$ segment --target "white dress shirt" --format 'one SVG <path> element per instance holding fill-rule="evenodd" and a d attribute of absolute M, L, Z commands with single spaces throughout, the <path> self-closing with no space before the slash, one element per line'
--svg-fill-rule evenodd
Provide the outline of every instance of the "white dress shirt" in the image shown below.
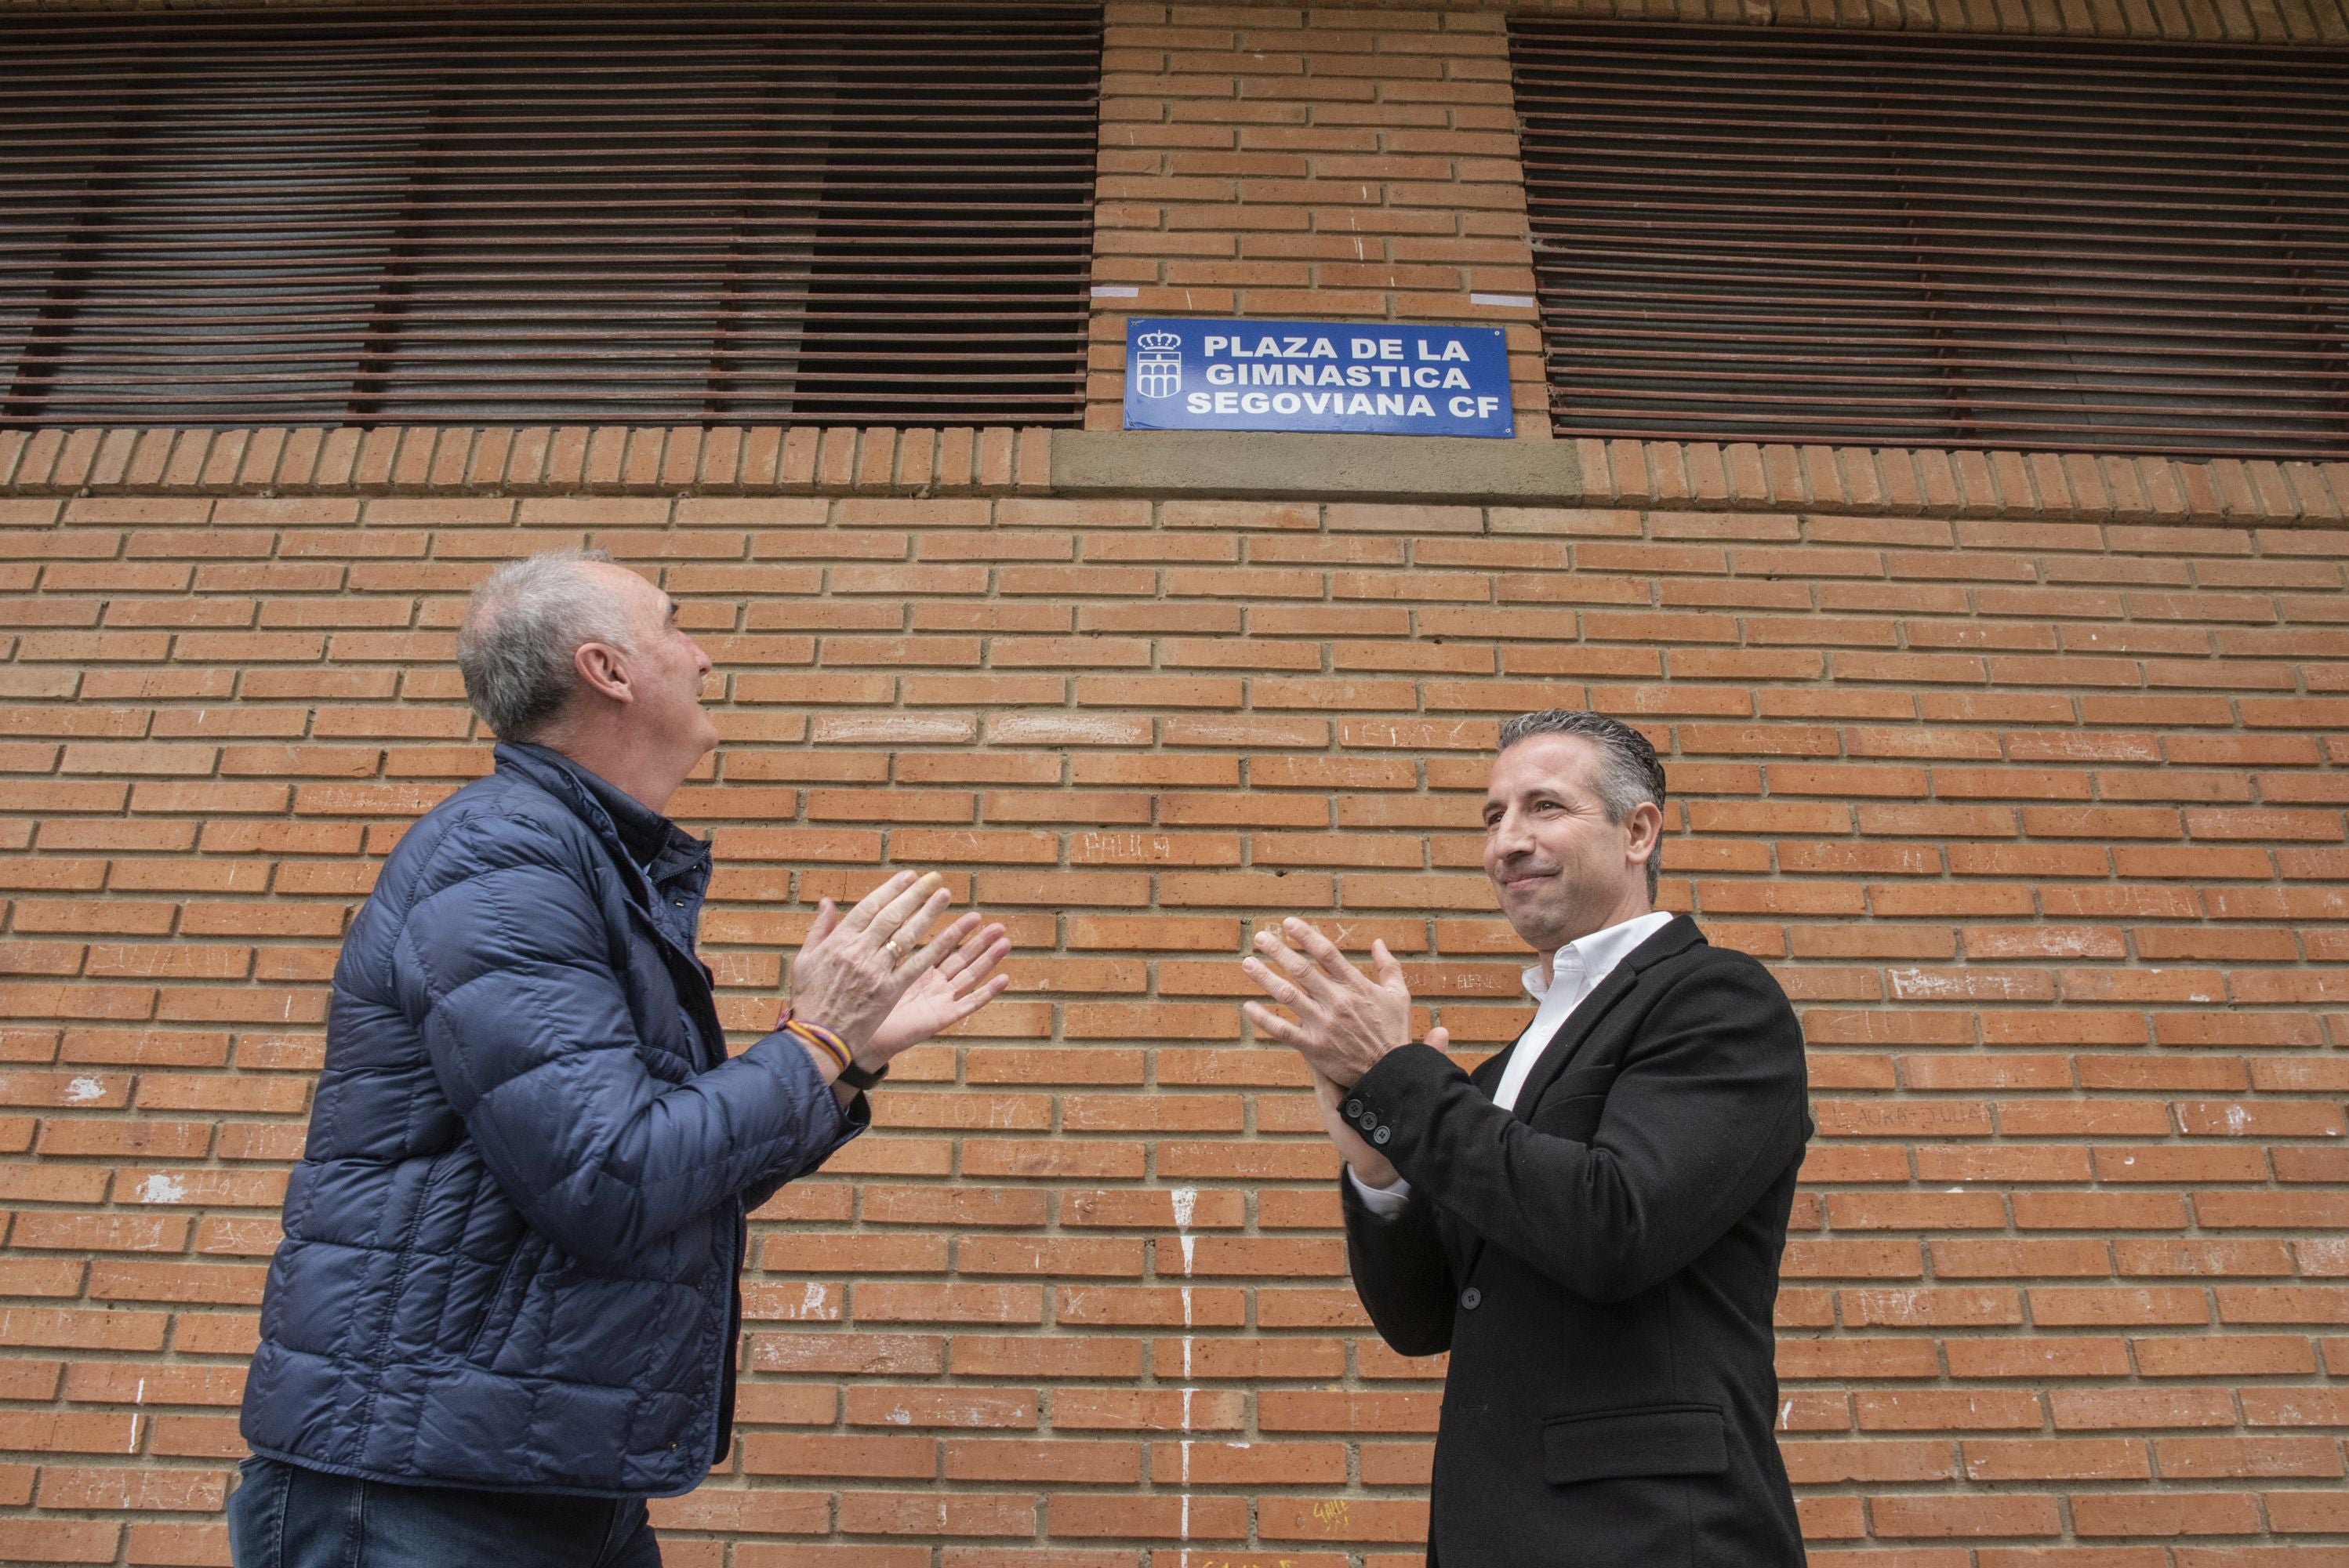
<path fill-rule="evenodd" d="M 1537 1003 L 1536 1015 L 1521 1033 L 1494 1094 L 1495 1104 L 1512 1110 L 1524 1084 L 1581 1002 L 1597 989 L 1627 955 L 1673 919 L 1669 912 L 1652 912 L 1578 939 L 1557 951 L 1547 975 L 1538 964 L 1521 972 L 1524 988 Z M 1389 1218 L 1403 1210 L 1412 1189 L 1402 1178 L 1381 1190 L 1362 1183 L 1348 1168 L 1347 1178 L 1371 1213 Z"/>

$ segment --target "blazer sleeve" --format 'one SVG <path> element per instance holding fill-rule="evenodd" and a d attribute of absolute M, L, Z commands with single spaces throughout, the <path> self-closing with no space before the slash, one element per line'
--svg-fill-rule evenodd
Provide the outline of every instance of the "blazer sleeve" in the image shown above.
<path fill-rule="evenodd" d="M 1438 1354 L 1450 1348 L 1456 1289 L 1431 1204 L 1415 1197 L 1402 1212 L 1389 1218 L 1372 1212 L 1342 1174 L 1340 1179 L 1350 1270 L 1358 1295 L 1382 1339 L 1400 1355 L 1418 1357 Z"/>
<path fill-rule="evenodd" d="M 560 841 L 537 827 L 510 825 L 438 848 L 463 870 L 410 907 L 390 958 L 398 1006 L 419 1028 L 433 1071 L 495 1180 L 530 1225 L 566 1252 L 595 1264 L 616 1263 L 733 1198 L 812 1168 L 863 1127 L 850 1122 L 797 1042 L 775 1034 L 714 1068 L 676 1084 L 651 1075 L 637 1054 L 638 1035 L 609 952 L 609 938 Z"/>
<path fill-rule="evenodd" d="M 1609 1089 L 1598 1130 L 1588 1143 L 1538 1132 L 1491 1101 L 1442 1053 L 1416 1044 L 1392 1052 L 1350 1090 L 1390 1133 L 1382 1150 L 1412 1184 L 1415 1198 L 1442 1205 L 1466 1228 L 1579 1295 L 1597 1301 L 1626 1300 L 1679 1271 L 1715 1242 L 1799 1156 L 1809 1130 L 1800 1027 L 1784 994 L 1760 965 L 1738 955 L 1717 954 L 1676 978 L 1651 1008 Z"/>

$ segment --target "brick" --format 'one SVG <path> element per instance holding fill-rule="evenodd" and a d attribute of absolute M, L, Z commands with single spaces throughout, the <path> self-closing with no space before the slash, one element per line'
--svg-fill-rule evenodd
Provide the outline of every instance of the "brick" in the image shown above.
<path fill-rule="evenodd" d="M 2054 1497 L 2009 1494 L 1997 1497 L 1873 1497 L 1868 1501 L 1869 1520 L 1878 1536 L 1895 1538 L 1939 1538 L 2037 1536 L 2052 1537 L 2059 1533 L 2063 1524 Z"/>
<path fill-rule="evenodd" d="M 1956 1430 L 2040 1428 L 2044 1418 L 2037 1397 L 2023 1389 L 1969 1389 L 1965 1390 L 1911 1390 L 1859 1393 L 1853 1398 L 1860 1430 Z"/>
<path fill-rule="evenodd" d="M 2015 1378 L 2033 1387 L 2050 1378 L 2106 1377 L 2127 1377 L 2130 1367 L 2127 1343 L 2118 1337 L 2094 1338 L 2070 1336 L 2059 1338 L 1950 1339 L 1944 1347 L 1951 1376 L 1958 1378 Z"/>
<path fill-rule="evenodd" d="M 8 1561 L 26 1563 L 109 1563 L 116 1561 L 124 1529 L 119 1522 L 0 1518 L 0 1553 Z"/>
<path fill-rule="evenodd" d="M 2211 1535 L 2243 1535 L 2258 1532 L 2261 1527 L 2258 1500 L 2251 1495 L 2174 1492 L 2158 1495 L 2105 1494 L 2075 1496 L 2072 1501 L 2074 1530 L 2081 1537 Z"/>

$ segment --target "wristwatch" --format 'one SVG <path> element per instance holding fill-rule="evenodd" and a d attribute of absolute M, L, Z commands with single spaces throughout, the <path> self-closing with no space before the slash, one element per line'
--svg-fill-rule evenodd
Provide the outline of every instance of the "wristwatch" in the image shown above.
<path fill-rule="evenodd" d="M 871 1090 L 887 1075 L 888 1068 L 886 1063 L 877 1068 L 868 1071 L 859 1067 L 853 1060 L 837 1073 L 835 1080 L 860 1091 Z"/>

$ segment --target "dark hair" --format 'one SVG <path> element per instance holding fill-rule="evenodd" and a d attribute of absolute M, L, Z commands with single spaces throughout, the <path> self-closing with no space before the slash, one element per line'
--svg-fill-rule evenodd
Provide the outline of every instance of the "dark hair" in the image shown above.
<path fill-rule="evenodd" d="M 1594 785 L 1611 822 L 1621 823 L 1644 801 L 1662 809 L 1667 799 L 1664 769 L 1651 743 L 1634 728 L 1612 717 L 1585 710 L 1548 709 L 1519 715 L 1503 723 L 1498 748 L 1502 752 L 1526 739 L 1542 735 L 1564 735 L 1591 740 L 1600 754 Z M 1646 863 L 1650 901 L 1654 902 L 1660 882 L 1661 841 Z"/>

